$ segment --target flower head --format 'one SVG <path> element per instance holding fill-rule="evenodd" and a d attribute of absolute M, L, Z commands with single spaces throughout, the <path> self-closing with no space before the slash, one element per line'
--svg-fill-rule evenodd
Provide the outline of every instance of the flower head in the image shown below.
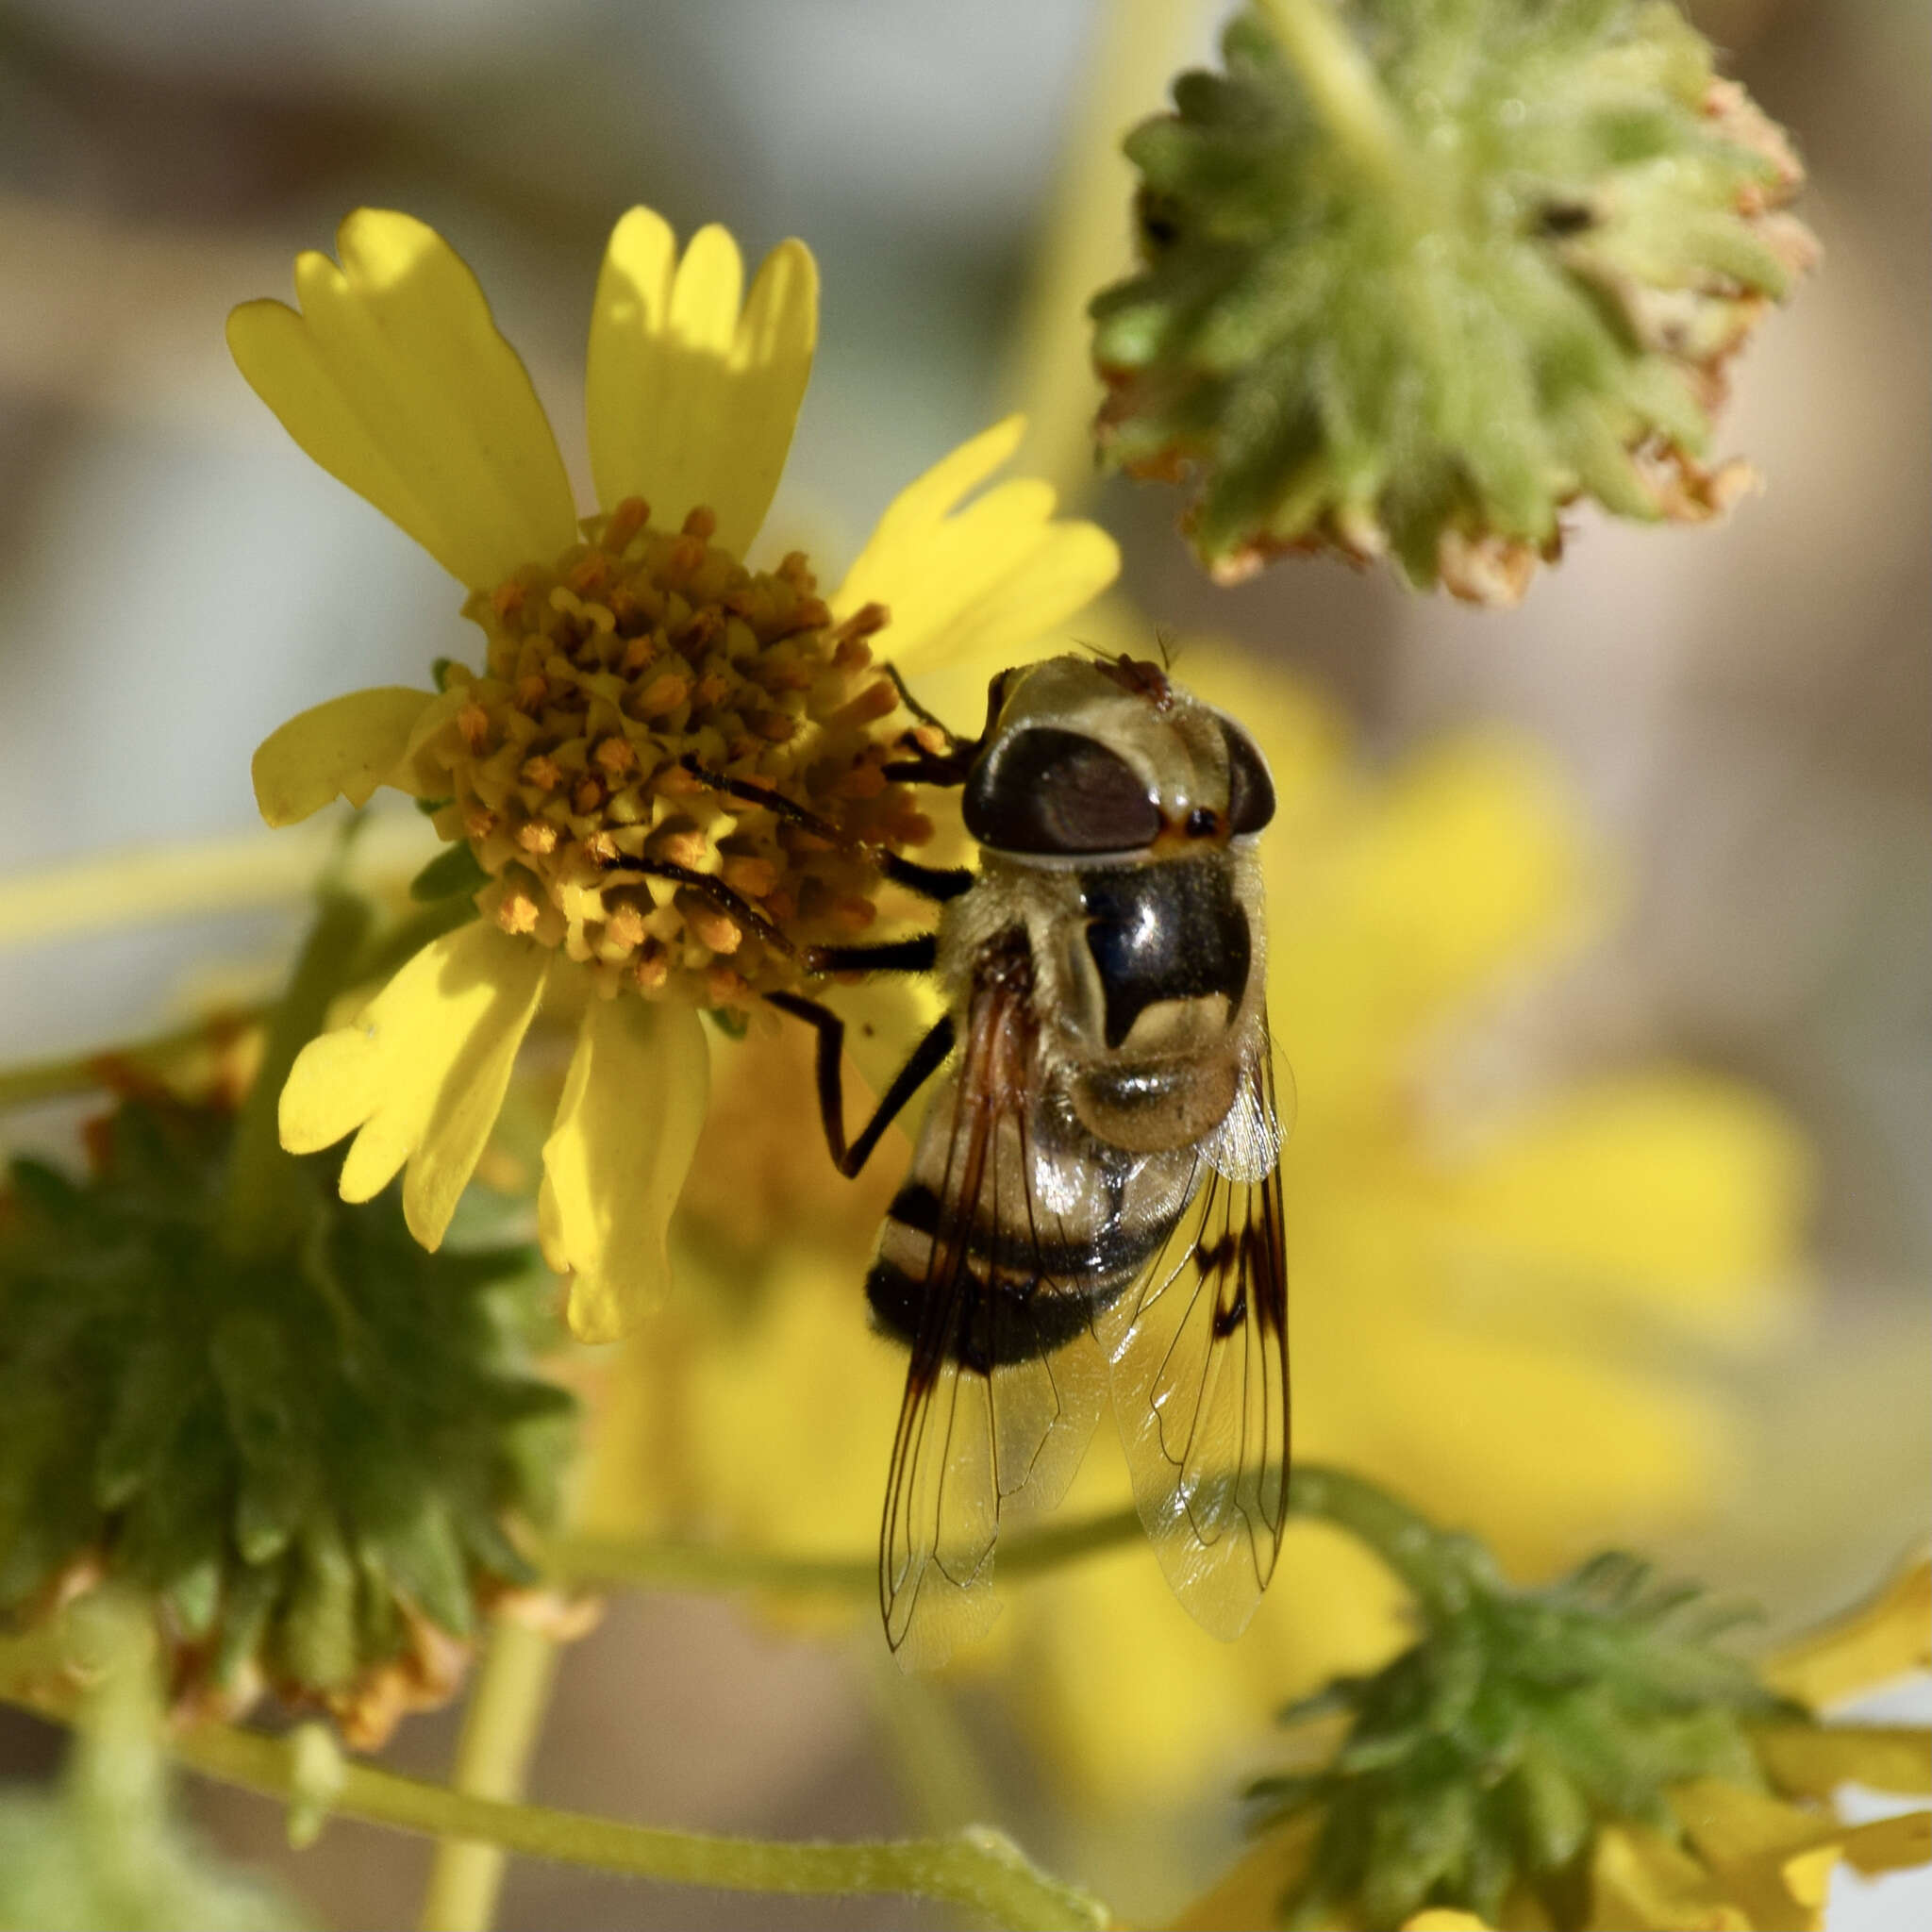
<path fill-rule="evenodd" d="M 701 230 L 681 257 L 662 218 L 638 208 L 617 224 L 597 286 L 586 375 L 591 458 L 601 509 L 579 525 L 555 441 L 526 377 L 466 267 L 434 232 L 403 214 L 362 209 L 341 225 L 339 265 L 314 253 L 296 262 L 301 310 L 255 301 L 230 318 L 229 341 L 243 374 L 310 455 L 416 537 L 467 589 L 464 611 L 484 633 L 479 664 L 442 663 L 436 691 L 394 687 L 351 694 L 291 720 L 256 755 L 257 798 L 275 824 L 388 783 L 421 799 L 452 849 L 421 882 L 466 917 L 408 962 L 354 1024 L 314 1042 L 285 1090 L 284 1141 L 305 1152 L 358 1133 L 341 1175 L 345 1199 L 367 1198 L 405 1166 L 404 1210 L 417 1239 L 435 1246 L 483 1147 L 523 1036 L 541 1004 L 579 1016 L 575 1055 L 544 1160 L 542 1245 L 553 1266 L 575 1271 L 570 1320 L 586 1338 L 618 1334 L 665 1276 L 665 1232 L 705 1110 L 707 1057 L 700 1010 L 739 1024 L 762 993 L 799 983 L 817 945 L 854 938 L 879 916 L 876 854 L 919 843 L 932 829 L 907 787 L 885 774 L 890 746 L 917 725 L 874 658 L 882 638 L 907 671 L 964 652 L 1009 658 L 1087 601 L 1115 572 L 1114 546 L 1092 525 L 1056 520 L 1046 486 L 1008 480 L 960 507 L 1013 453 L 1022 425 L 1008 421 L 974 439 L 901 493 L 836 591 L 824 598 L 804 556 L 753 570 L 746 562 L 782 471 L 817 339 L 817 269 L 798 242 L 774 251 L 744 298 L 737 246 L 721 227 Z"/>
<path fill-rule="evenodd" d="M 174 1698 L 238 1710 L 265 1687 L 294 1702 L 325 1705 L 356 1741 L 376 1742 L 404 1709 L 444 1701 L 458 1684 L 480 1606 L 538 1580 L 517 1537 L 549 1521 L 574 1439 L 572 1397 L 528 1373 L 525 1332 L 541 1323 L 527 1249 L 425 1253 L 408 1237 L 392 1196 L 351 1208 L 337 1201 L 317 1163 L 279 1160 L 284 1231 L 238 1247 L 226 1206 L 238 1117 L 225 1094 L 191 1102 L 153 1089 L 125 1097 L 92 1129 L 92 1172 L 77 1180 L 46 1164 L 15 1160 L 0 1196 L 0 1613 L 25 1618 L 107 1584 L 127 1585 L 154 1600 Z"/>
<path fill-rule="evenodd" d="M 1184 1922 L 1194 1926 L 1223 1925 L 1237 1895 L 1255 1907 L 1243 1924 L 1405 1925 L 1428 1907 L 1471 1911 L 1488 1924 L 1537 1922 L 1556 1927 L 1814 1928 L 1821 1924 L 1826 1880 L 1840 1857 L 1870 1872 L 1932 1857 L 1927 1813 L 1855 1827 L 1832 1807 L 1840 1782 L 1924 1795 L 1932 1790 L 1932 1735 L 1922 1729 L 1828 1724 L 1780 1692 L 1777 1662 L 1761 1672 L 1712 1641 L 1727 1619 L 1690 1586 L 1659 1585 L 1635 1558 L 1601 1556 L 1547 1591 L 1510 1591 L 1474 1544 L 1407 1525 L 1407 1560 L 1419 1577 L 1420 1639 L 1380 1672 L 1344 1680 L 1285 1715 L 1290 1727 L 1324 1732 L 1313 1765 L 1257 1784 L 1272 1842 Z M 1924 1594 L 1923 1560 L 1916 1589 L 1893 1590 L 1879 1615 L 1925 1664 L 1926 1632 L 1910 1598 Z M 1811 1658 L 1839 1653 L 1870 1664 L 1872 1615 L 1808 1643 Z"/>
<path fill-rule="evenodd" d="M 1536 6 L 1492 0 L 1469 8 L 1263 0 L 1227 29 L 1224 73 L 1182 75 L 1174 111 L 1134 130 L 1126 151 L 1141 174 L 1141 273 L 1095 298 L 1094 359 L 1111 390 L 1099 426 L 1108 458 L 1136 474 L 1197 477 L 1188 530 L 1199 558 L 1218 577 L 1237 578 L 1284 551 L 1329 550 L 1361 562 L 1390 550 L 1409 580 L 1482 603 L 1514 603 L 1541 558 L 1560 550 L 1560 508 L 1582 496 L 1624 518 L 1690 522 L 1712 517 L 1749 481 L 1743 466 L 1704 461 L 1730 357 L 1816 252 L 1808 232 L 1782 209 L 1803 178 L 1787 141 L 1736 86 L 1714 76 L 1709 47 L 1664 0 Z"/>

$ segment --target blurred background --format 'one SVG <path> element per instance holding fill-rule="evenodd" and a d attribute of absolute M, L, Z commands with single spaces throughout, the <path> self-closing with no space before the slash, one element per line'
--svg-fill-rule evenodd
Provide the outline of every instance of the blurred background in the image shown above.
<path fill-rule="evenodd" d="M 1079 431 L 1092 406 L 1078 305 L 1127 263 L 1127 178 L 1111 144 L 1178 67 L 1209 58 L 1224 6 L 989 0 L 971 8 L 852 0 L 0 0 L 0 864 L 43 882 L 0 915 L 0 1064 L 143 1036 L 211 991 L 269 980 L 299 930 L 298 884 L 250 843 L 215 848 L 221 888 L 173 906 L 94 860 L 252 831 L 248 753 L 290 713 L 358 685 L 417 681 L 428 656 L 465 648 L 451 586 L 429 558 L 300 456 L 231 369 L 221 325 L 236 301 L 290 291 L 291 261 L 360 202 L 404 207 L 438 225 L 474 265 L 583 477 L 581 344 L 602 242 L 623 208 L 649 201 L 681 231 L 723 220 L 754 259 L 788 233 L 808 239 L 824 272 L 822 349 L 774 525 L 828 563 L 850 556 L 894 489 L 1007 406 L 1035 411 L 1031 463 L 1123 540 L 1126 591 L 1146 626 L 1231 638 L 1345 719 L 1371 774 L 1472 724 L 1507 726 L 1546 754 L 1621 881 L 1598 937 L 1486 1013 L 1468 1037 L 1478 1091 L 1541 1088 L 1633 1063 L 1707 1069 L 1770 1097 L 1811 1148 L 1801 1323 L 1724 1374 L 1742 1417 L 1737 1491 L 1652 1541 L 1716 1584 L 1755 1591 L 1781 1627 L 1857 1593 L 1925 1522 L 1932 1137 L 1932 772 L 1928 772 L 1928 32 L 1915 0 L 1714 0 L 1690 11 L 1805 156 L 1825 266 L 1744 357 L 1723 438 L 1768 480 L 1716 529 L 1653 534 L 1579 518 L 1570 555 L 1512 613 L 1474 613 L 1330 563 L 1289 562 L 1232 592 L 1208 586 L 1173 533 L 1172 491 L 1091 479 Z M 741 1607 L 698 1598 L 629 1598 L 569 1655 L 532 1794 L 649 1822 L 790 1836 L 915 1830 L 923 1820 L 894 1738 L 908 1716 L 859 1641 L 775 1632 Z M 969 1685 L 948 1712 L 970 1783 L 1039 1857 L 1103 1886 L 1146 1813 L 1102 1787 L 1071 1792 L 1000 1701 Z M 196 1786 L 191 1804 L 217 1843 L 282 1872 L 323 1922 L 345 1928 L 402 1923 L 421 1892 L 425 1846 L 342 1824 L 297 1857 L 270 1807 Z M 939 1924 L 905 1906 L 702 1900 L 525 1864 L 511 1873 L 504 1925 Z M 1143 1858 L 1210 1871 L 1235 1832 L 1224 1777 Z M 455 1734 L 448 1714 L 405 1724 L 391 1760 L 441 1775 Z M 55 1735 L 0 1713 L 0 1753 L 14 1774 L 54 1763 Z M 0 1121 L 10 1147 L 65 1130 L 48 1114 Z M 1187 1697 L 1185 1651 L 1148 1657 L 1167 1697 Z"/>

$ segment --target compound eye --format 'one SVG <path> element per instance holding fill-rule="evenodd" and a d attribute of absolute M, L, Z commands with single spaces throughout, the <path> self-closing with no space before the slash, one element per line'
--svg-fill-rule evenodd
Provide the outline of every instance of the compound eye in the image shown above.
<path fill-rule="evenodd" d="M 1232 833 L 1244 834 L 1260 831 L 1274 816 L 1276 799 L 1271 774 L 1261 754 L 1245 733 L 1224 717 L 1220 722 L 1229 758 L 1229 785 L 1228 816 Z"/>
<path fill-rule="evenodd" d="M 1148 785 L 1122 758 L 1091 738 L 1049 726 L 1028 726 L 995 740 L 974 766 L 964 789 L 963 810 L 966 828 L 982 844 L 1007 852 L 1068 855 L 1135 850 L 1152 845 L 1163 827 L 1158 803 Z"/>

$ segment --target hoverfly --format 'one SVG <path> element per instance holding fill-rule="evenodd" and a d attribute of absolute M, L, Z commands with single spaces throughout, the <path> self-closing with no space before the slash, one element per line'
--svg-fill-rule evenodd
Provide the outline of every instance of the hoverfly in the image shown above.
<path fill-rule="evenodd" d="M 983 734 L 887 767 L 889 776 L 963 786 L 964 824 L 979 846 L 979 869 L 951 872 L 882 857 L 882 870 L 942 905 L 935 933 L 892 944 L 819 949 L 818 971 L 932 971 L 947 1005 L 849 1146 L 843 1131 L 841 1020 L 797 993 L 767 997 L 818 1029 L 818 1088 L 826 1136 L 840 1171 L 856 1174 L 893 1116 L 937 1074 L 908 1177 L 891 1204 L 865 1287 L 875 1325 L 909 1349 L 908 1381 L 891 1453 L 880 1551 L 880 1601 L 890 1644 L 907 1665 L 933 1664 L 992 1621 L 992 1556 L 1001 1520 L 1051 1507 L 1072 1480 L 1109 1390 L 1144 1525 L 1175 1595 L 1209 1631 L 1229 1638 L 1244 1627 L 1273 1573 L 1287 1510 L 1289 1425 L 1281 1141 L 1266 1014 L 1261 880 L 1254 842 L 1275 805 L 1266 761 L 1241 728 L 1141 661 L 1061 656 L 994 678 Z"/>

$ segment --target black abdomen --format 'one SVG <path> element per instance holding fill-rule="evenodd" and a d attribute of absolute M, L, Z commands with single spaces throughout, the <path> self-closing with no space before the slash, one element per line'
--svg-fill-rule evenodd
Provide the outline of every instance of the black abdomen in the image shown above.
<path fill-rule="evenodd" d="M 939 1198 L 925 1183 L 912 1179 L 902 1188 L 890 1208 L 877 1256 L 867 1276 L 865 1292 L 879 1329 L 908 1345 L 919 1341 L 922 1322 L 939 1321 L 946 1326 L 942 1355 L 978 1372 L 1049 1356 L 1083 1332 L 1094 1311 L 1124 1291 L 1169 1235 L 1175 1216 L 1150 1217 L 1129 1225 L 1118 1218 L 1098 1226 L 1087 1241 L 1056 1239 L 1044 1229 L 1029 1233 L 1024 1221 L 1004 1227 L 975 1218 L 951 1238 L 960 1250 L 956 1256 L 933 1252 L 941 1218 Z"/>

